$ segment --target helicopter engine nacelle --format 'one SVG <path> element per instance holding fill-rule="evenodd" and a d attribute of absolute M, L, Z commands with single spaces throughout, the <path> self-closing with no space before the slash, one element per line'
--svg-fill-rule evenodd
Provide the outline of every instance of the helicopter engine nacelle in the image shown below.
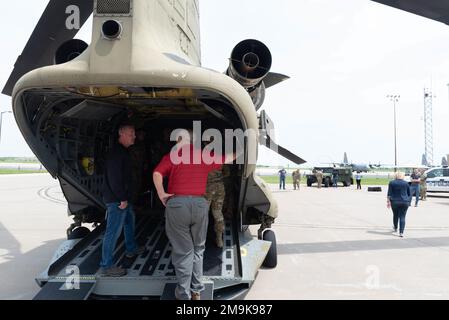
<path fill-rule="evenodd" d="M 71 40 L 64 42 L 56 51 L 54 59 L 54 62 L 56 65 L 65 63 L 70 61 L 74 59 L 80 55 L 88 48 L 88 44 L 82 40 L 76 39 L 71 39 Z"/>
<path fill-rule="evenodd" d="M 262 80 L 267 76 L 270 71 L 272 63 L 272 56 L 270 51 L 266 45 L 257 40 L 248 39 L 241 42 L 233 49 L 230 60 L 230 65 L 226 73 L 229 76 L 241 84 L 248 92 L 250 94 L 257 109 L 262 105 L 265 95 L 265 87 Z"/>
<path fill-rule="evenodd" d="M 262 42 L 255 40 L 249 39 L 241 42 L 236 46 L 232 52 L 230 60 L 230 65 L 227 71 L 227 75 L 238 81 L 241 85 L 247 89 L 250 89 L 256 87 L 270 71 L 272 63 L 272 57 L 269 49 Z"/>

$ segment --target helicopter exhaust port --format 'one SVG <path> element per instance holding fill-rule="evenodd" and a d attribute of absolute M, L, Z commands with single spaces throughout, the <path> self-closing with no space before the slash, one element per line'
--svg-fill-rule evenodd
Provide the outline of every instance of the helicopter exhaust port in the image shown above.
<path fill-rule="evenodd" d="M 115 40 L 119 39 L 122 33 L 123 29 L 121 23 L 115 20 L 108 20 L 103 23 L 102 30 L 102 36 L 106 39 L 111 40 Z"/>
<path fill-rule="evenodd" d="M 265 97 L 265 92 L 266 86 L 264 82 L 266 78 L 270 78 L 270 71 L 272 64 L 272 56 L 270 51 L 266 45 L 257 40 L 252 39 L 248 39 L 238 43 L 231 53 L 230 63 L 226 73 L 230 77 L 237 81 L 250 95 L 256 110 L 259 110 L 263 104 Z"/>
<path fill-rule="evenodd" d="M 241 42 L 235 47 L 231 54 L 230 65 L 227 71 L 228 75 L 240 83 L 244 87 L 248 89 L 259 85 L 268 74 L 271 68 L 272 62 L 272 57 L 269 49 L 261 42 L 253 39 L 249 39 Z"/>
<path fill-rule="evenodd" d="M 88 48 L 88 44 L 81 40 L 77 39 L 73 39 L 63 43 L 57 50 L 54 57 L 54 62 L 56 65 L 64 63 L 71 61 L 80 55 Z"/>

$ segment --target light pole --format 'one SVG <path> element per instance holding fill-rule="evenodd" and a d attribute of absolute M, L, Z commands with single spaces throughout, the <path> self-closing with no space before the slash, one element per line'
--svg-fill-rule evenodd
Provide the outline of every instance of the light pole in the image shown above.
<path fill-rule="evenodd" d="M 395 161 L 395 172 L 397 172 L 397 133 L 396 114 L 396 103 L 398 103 L 400 98 L 400 95 L 387 95 L 387 99 L 388 98 L 393 102 L 394 110 L 394 143 Z"/>
<path fill-rule="evenodd" d="M 13 113 L 10 111 L 2 111 L 4 112 L 0 112 L 0 143 L 1 141 L 1 136 L 2 124 L 3 114 L 6 113 Z"/>

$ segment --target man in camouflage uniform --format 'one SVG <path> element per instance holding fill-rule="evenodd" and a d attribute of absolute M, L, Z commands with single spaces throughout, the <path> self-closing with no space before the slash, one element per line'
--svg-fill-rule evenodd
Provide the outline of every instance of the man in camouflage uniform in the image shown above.
<path fill-rule="evenodd" d="M 427 176 L 423 171 L 420 177 L 420 199 L 425 201 L 427 198 L 427 184 L 426 179 L 427 181 Z"/>
<path fill-rule="evenodd" d="M 321 170 L 317 170 L 315 173 L 316 178 L 317 180 L 318 188 L 322 188 L 323 174 Z"/>
<path fill-rule="evenodd" d="M 234 202 L 234 190 L 233 181 L 232 177 L 234 176 L 233 172 L 234 168 L 232 164 L 227 164 L 223 165 L 224 178 L 225 192 L 225 199 L 223 209 L 222 211 L 226 221 L 232 219 L 233 213 L 235 209 L 234 208 L 235 203 Z"/>
<path fill-rule="evenodd" d="M 227 176 L 229 176 L 229 167 L 224 164 L 222 170 L 218 170 L 210 172 L 208 176 L 206 191 L 205 196 L 210 205 L 215 222 L 214 227 L 216 234 L 216 243 L 217 247 L 222 248 L 223 246 L 223 235 L 225 228 L 223 212 L 223 207 L 224 201 L 226 194 L 225 189 L 225 185 L 224 181 Z"/>
<path fill-rule="evenodd" d="M 300 183 L 301 175 L 299 169 L 296 169 L 292 174 L 294 189 L 294 190 L 298 189 L 299 191 L 300 187 Z"/>

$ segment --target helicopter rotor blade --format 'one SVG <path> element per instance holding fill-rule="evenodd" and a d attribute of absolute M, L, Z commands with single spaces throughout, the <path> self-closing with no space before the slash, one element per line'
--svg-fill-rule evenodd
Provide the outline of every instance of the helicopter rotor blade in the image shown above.
<path fill-rule="evenodd" d="M 14 68 L 2 92 L 3 94 L 11 96 L 14 87 L 16 83 L 23 75 L 32 70 L 45 66 L 54 64 L 54 55 L 59 46 L 65 42 L 75 37 L 79 30 L 87 20 L 93 11 L 93 0 L 50 0 L 39 21 L 29 39 L 22 53 L 18 58 L 14 66 Z M 73 23 L 79 16 L 79 25 Z"/>

